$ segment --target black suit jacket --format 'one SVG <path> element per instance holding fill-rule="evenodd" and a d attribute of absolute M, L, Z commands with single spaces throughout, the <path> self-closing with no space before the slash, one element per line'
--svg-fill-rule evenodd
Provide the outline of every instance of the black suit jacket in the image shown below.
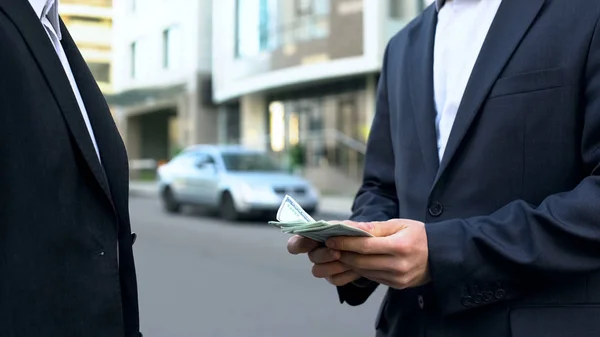
<path fill-rule="evenodd" d="M 137 291 L 128 206 L 128 169 L 125 149 L 103 97 L 67 30 L 62 26 L 63 44 L 93 127 L 101 154 L 102 166 L 98 159 L 70 85 L 52 44 L 28 2 L 21 0 L 0 0 L 0 280 L 0 335 L 8 337 L 129 337 L 140 336 L 139 327 Z"/>
<path fill-rule="evenodd" d="M 388 45 L 378 91 L 377 108 L 368 145 L 364 181 L 353 206 L 353 219 L 362 221 L 407 218 L 426 222 L 432 283 L 422 287 L 404 290 L 388 289 L 376 325 L 378 336 L 455 336 L 459 337 L 600 336 L 600 26 L 600 2 L 589 0 L 503 0 L 475 66 L 457 115 L 443 159 L 438 165 L 432 80 L 433 46 L 437 12 L 432 6 L 394 37 Z M 378 285 L 372 284 L 362 289 L 352 285 L 337 288 L 341 300 L 355 306 L 363 303 Z"/>

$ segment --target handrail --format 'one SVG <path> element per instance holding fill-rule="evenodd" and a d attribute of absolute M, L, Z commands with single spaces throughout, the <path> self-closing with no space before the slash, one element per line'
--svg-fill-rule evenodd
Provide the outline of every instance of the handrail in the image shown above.
<path fill-rule="evenodd" d="M 318 139 L 328 138 L 327 135 L 332 134 L 334 139 L 338 142 L 364 155 L 366 152 L 367 147 L 366 144 L 349 136 L 346 134 L 336 129 L 324 129 L 319 131 L 314 131 L 310 133 L 303 135 L 303 139 L 313 140 Z M 324 137 L 322 133 L 326 133 Z"/>

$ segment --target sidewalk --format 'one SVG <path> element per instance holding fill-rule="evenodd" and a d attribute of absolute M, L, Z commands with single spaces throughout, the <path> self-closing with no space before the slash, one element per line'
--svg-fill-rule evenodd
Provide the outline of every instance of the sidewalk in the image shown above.
<path fill-rule="evenodd" d="M 319 214 L 329 217 L 334 217 L 338 216 L 348 217 L 351 213 L 351 209 L 353 198 L 349 196 L 337 196 L 325 195 L 321 196 L 320 209 Z M 155 182 L 134 181 L 130 181 L 130 195 L 140 197 L 158 197 L 158 188 Z"/>

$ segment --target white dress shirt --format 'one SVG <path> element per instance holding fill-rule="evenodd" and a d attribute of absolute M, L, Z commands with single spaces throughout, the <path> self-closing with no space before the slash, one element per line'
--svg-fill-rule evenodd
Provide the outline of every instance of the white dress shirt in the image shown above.
<path fill-rule="evenodd" d="M 30 4 L 39 18 L 41 23 L 44 27 L 52 43 L 61 62 L 71 86 L 82 115 L 98 157 L 99 161 L 100 159 L 99 151 L 87 112 L 67 58 L 60 42 L 62 37 L 61 35 L 58 8 L 58 0 L 29 0 Z"/>
<path fill-rule="evenodd" d="M 435 123 L 438 140 L 438 154 L 441 162 L 453 124 L 467 84 L 473 68 L 490 27 L 502 0 L 437 0 L 438 18 L 434 46 L 434 63 L 433 67 L 435 104 L 437 112 Z"/>

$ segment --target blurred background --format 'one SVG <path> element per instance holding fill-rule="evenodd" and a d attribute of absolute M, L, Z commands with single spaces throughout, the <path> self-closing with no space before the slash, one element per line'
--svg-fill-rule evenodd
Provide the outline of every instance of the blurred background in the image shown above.
<path fill-rule="evenodd" d="M 367 138 L 375 109 L 376 87 L 387 41 L 434 0 L 60 0 L 61 15 L 105 95 L 130 157 L 132 223 L 139 237 L 135 247 L 140 287 L 142 330 L 147 337 L 198 336 L 371 336 L 383 289 L 379 289 L 366 305 L 356 308 L 339 304 L 335 287 L 312 277 L 306 257 L 288 256 L 285 246 L 288 237 L 267 226 L 284 195 L 293 195 L 315 218 L 348 218 L 354 194 L 360 185 Z"/>

